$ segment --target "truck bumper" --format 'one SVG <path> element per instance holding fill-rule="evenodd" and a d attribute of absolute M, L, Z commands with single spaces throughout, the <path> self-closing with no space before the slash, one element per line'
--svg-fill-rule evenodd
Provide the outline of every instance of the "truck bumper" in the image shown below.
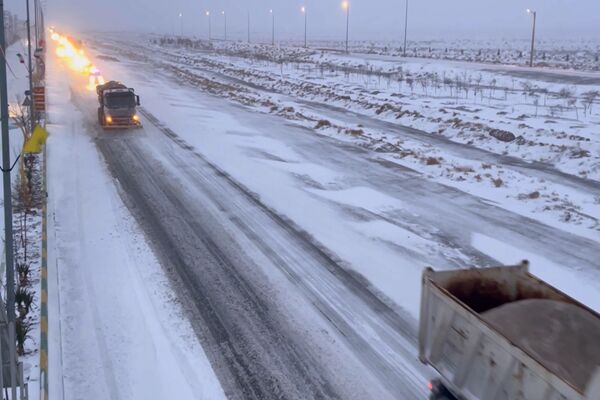
<path fill-rule="evenodd" d="M 104 130 L 116 130 L 131 129 L 142 128 L 142 124 L 140 123 L 131 123 L 129 124 L 107 124 L 102 126 Z"/>

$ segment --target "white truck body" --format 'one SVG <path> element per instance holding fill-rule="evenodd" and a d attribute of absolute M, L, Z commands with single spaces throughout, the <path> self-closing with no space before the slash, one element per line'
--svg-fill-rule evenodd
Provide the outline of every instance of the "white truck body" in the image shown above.
<path fill-rule="evenodd" d="M 524 299 L 547 299 L 567 302 L 584 308 L 599 318 L 597 313 L 529 273 L 527 261 L 517 266 L 445 271 L 437 272 L 428 267 L 423 274 L 419 342 L 419 356 L 422 362 L 430 365 L 439 372 L 443 386 L 456 398 L 470 400 L 600 400 L 600 369 L 593 373 L 585 392 L 551 372 L 539 361 L 522 350 L 483 320 L 476 309 L 486 309 L 506 303 Z M 474 302 L 489 302 L 479 308 Z M 485 293 L 477 293 L 478 285 Z"/>

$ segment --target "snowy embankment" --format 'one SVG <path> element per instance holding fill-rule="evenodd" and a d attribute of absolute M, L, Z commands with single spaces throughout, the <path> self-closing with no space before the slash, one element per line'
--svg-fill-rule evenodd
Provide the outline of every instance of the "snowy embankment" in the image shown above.
<path fill-rule="evenodd" d="M 292 48 L 273 49 L 267 46 L 250 46 L 234 43 L 220 46 L 218 54 L 201 49 L 177 48 L 149 45 L 150 51 L 140 51 L 136 57 L 150 56 L 183 79 L 208 91 L 283 117 L 327 135 L 378 151 L 381 157 L 423 173 L 427 178 L 491 200 L 515 212 L 591 238 L 598 238 L 600 207 L 600 191 L 580 188 L 561 179 L 549 179 L 547 174 L 532 174 L 503 160 L 504 155 L 522 160 L 541 172 L 549 167 L 596 182 L 600 176 L 600 138 L 598 134 L 600 87 L 585 85 L 566 85 L 507 76 L 504 72 L 481 70 L 437 63 L 380 61 L 375 64 L 347 57 Z M 437 146 L 440 139 L 485 152 L 449 150 L 449 146 Z M 353 116 L 338 110 L 347 110 L 357 113 Z M 421 130 L 407 132 L 405 126 Z M 429 132 L 432 137 L 418 133 Z"/>
<path fill-rule="evenodd" d="M 49 54 L 48 81 L 49 121 L 48 161 L 49 219 L 48 239 L 49 247 L 49 328 L 50 392 L 53 398 L 76 399 L 163 399 L 167 398 L 212 400 L 225 398 L 223 391 L 163 270 L 121 199 L 118 190 L 93 142 L 95 127 L 85 126 L 79 110 L 71 103 L 68 72 Z"/>

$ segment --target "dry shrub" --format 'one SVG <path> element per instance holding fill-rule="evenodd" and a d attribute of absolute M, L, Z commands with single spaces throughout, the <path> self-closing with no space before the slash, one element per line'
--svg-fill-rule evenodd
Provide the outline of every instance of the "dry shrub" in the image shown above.
<path fill-rule="evenodd" d="M 433 165 L 438 165 L 440 164 L 440 160 L 438 158 L 432 157 L 428 157 L 426 160 L 426 165 L 430 166 Z"/>

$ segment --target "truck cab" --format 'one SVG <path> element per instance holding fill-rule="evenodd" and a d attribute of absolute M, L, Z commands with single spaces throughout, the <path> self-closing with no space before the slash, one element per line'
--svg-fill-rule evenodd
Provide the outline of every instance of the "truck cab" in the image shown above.
<path fill-rule="evenodd" d="M 99 104 L 98 113 L 98 120 L 100 125 L 106 129 L 114 129 L 134 127 L 141 127 L 140 119 L 137 113 L 137 108 L 140 104 L 139 96 L 135 94 L 134 89 L 127 87 L 120 82 L 110 81 L 103 85 L 98 85 L 96 89 L 97 91 Z"/>

